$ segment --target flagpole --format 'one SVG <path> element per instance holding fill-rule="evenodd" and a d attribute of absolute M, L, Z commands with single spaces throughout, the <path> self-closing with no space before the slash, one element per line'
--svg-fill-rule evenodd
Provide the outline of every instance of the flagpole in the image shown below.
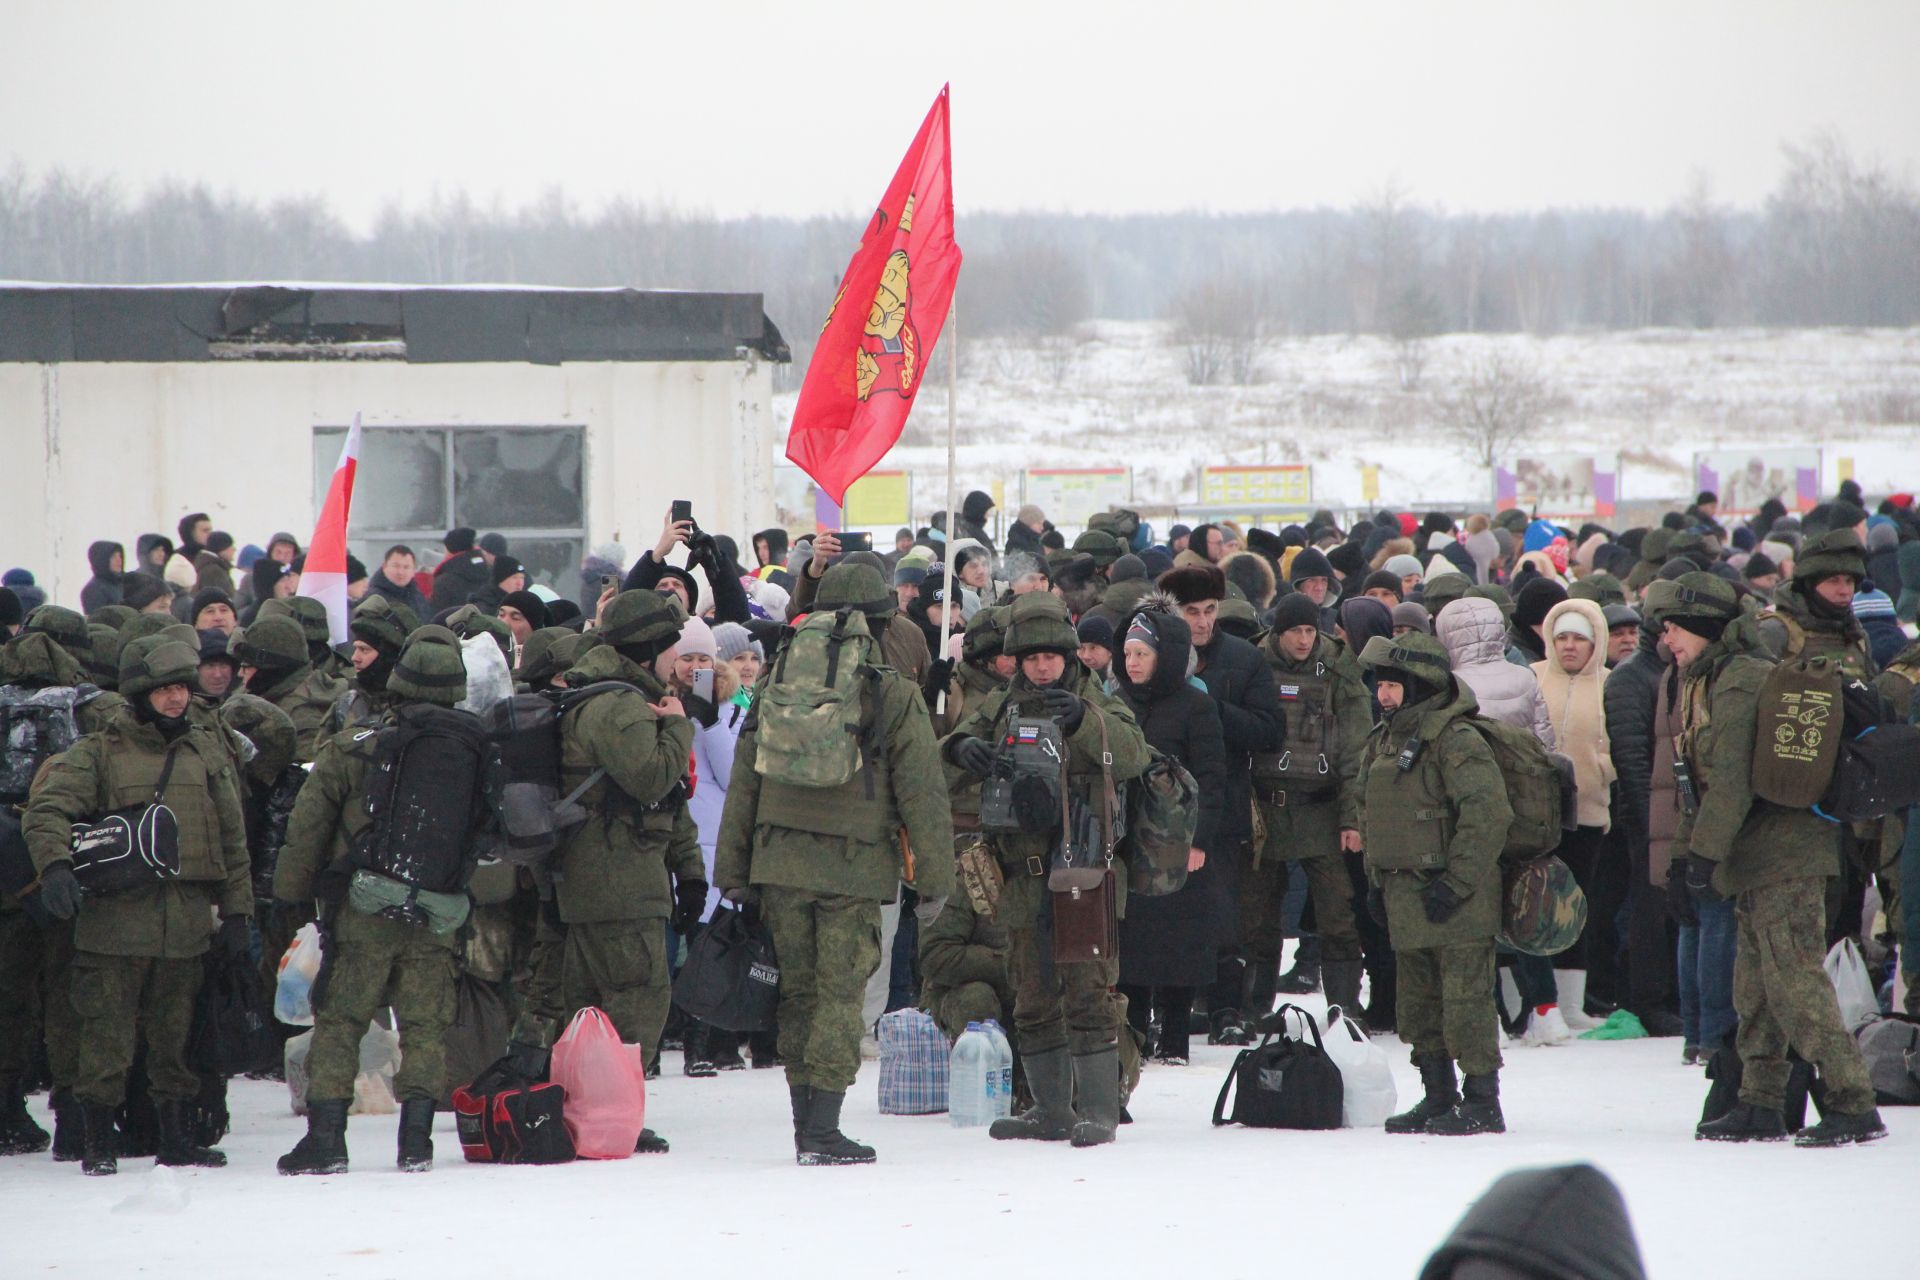
<path fill-rule="evenodd" d="M 947 444 L 947 483 L 944 548 L 945 552 L 942 625 L 939 652 L 933 655 L 936 662 L 946 657 L 956 603 L 954 599 L 956 504 L 957 365 L 958 335 L 957 287 L 949 306 L 947 321 L 949 349 L 947 408 L 948 425 Z M 935 710 L 937 714 L 945 714 L 947 695 L 943 688 Z"/>

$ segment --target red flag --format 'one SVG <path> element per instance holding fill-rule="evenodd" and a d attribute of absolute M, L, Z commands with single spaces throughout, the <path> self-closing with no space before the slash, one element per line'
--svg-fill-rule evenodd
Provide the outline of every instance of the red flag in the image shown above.
<path fill-rule="evenodd" d="M 326 607 L 332 644 L 344 643 L 348 638 L 347 556 L 346 535 L 361 438 L 360 416 L 357 412 L 348 432 L 306 555 L 298 594 L 321 600 Z"/>
<path fill-rule="evenodd" d="M 927 372 L 939 333 L 946 320 L 963 254 L 953 239 L 948 89 L 943 87 L 885 193 L 847 270 L 811 360 L 794 415 L 786 453 L 838 503 L 851 483 L 869 471 L 897 441 Z"/>

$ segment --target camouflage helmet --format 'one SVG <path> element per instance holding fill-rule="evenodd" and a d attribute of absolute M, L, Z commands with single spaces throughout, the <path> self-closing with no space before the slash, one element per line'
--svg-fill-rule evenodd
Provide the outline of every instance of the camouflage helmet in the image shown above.
<path fill-rule="evenodd" d="M 224 726 L 248 740 L 256 752 L 245 768 L 249 778 L 263 784 L 270 783 L 295 760 L 298 748 L 298 733 L 287 712 L 262 697 L 236 690 L 219 705 L 218 714 Z"/>
<path fill-rule="evenodd" d="M 1229 634 L 1249 640 L 1259 633 L 1260 627 L 1257 612 L 1243 594 L 1236 594 L 1237 589 L 1230 587 L 1228 598 L 1220 603 L 1217 613 L 1217 625 Z"/>
<path fill-rule="evenodd" d="M 983 664 L 1002 654 L 1010 606 L 980 609 L 966 625 L 962 652 L 963 660 L 977 664 Z"/>
<path fill-rule="evenodd" d="M 1113 534 L 1104 530 L 1090 528 L 1077 537 L 1070 548 L 1074 554 L 1091 556 L 1097 568 L 1103 572 L 1128 551 L 1128 546 Z"/>
<path fill-rule="evenodd" d="M 430 625 L 416 630 L 407 640 L 387 684 L 388 691 L 399 698 L 452 706 L 464 699 L 467 693 L 467 676 L 458 636 L 446 627 Z"/>
<path fill-rule="evenodd" d="M 512 632 L 505 622 L 487 613 L 478 605 L 469 603 L 453 611 L 445 621 L 445 628 L 461 639 L 468 639 L 484 634 L 490 636 L 500 648 L 511 664 L 514 640 Z"/>
<path fill-rule="evenodd" d="M 331 630 L 325 606 L 320 600 L 303 595 L 284 598 L 271 598 L 262 602 L 256 614 L 256 626 L 260 619 L 277 616 L 289 617 L 299 626 L 305 646 L 330 644 Z"/>
<path fill-rule="evenodd" d="M 1600 605 L 1604 609 L 1609 606 L 1626 604 L 1626 594 L 1624 585 L 1616 576 L 1602 571 L 1590 574 L 1576 581 L 1569 589 L 1568 594 L 1570 599 L 1584 599 Z"/>
<path fill-rule="evenodd" d="M 535 630 L 522 645 L 520 664 L 515 675 L 537 689 L 545 686 L 571 666 L 571 661 L 562 661 L 564 642 L 577 638 L 578 634 L 565 627 L 549 627 Z"/>
<path fill-rule="evenodd" d="M 1078 636 L 1065 604 L 1057 597 L 1047 592 L 1030 592 L 1017 597 L 1009 607 L 1003 641 L 1003 652 L 1010 656 L 1021 657 L 1039 653 L 1057 653 L 1071 658 L 1078 650 Z"/>
<path fill-rule="evenodd" d="M 142 637 L 128 643 L 122 650 L 119 666 L 119 693 L 130 698 L 140 697 L 156 689 L 175 684 L 191 685 L 197 675 L 199 663 L 197 650 L 168 637 L 154 635 Z"/>
<path fill-rule="evenodd" d="M 185 623 L 171 622 L 154 633 L 166 639 L 187 645 L 198 655 L 202 647 L 199 632 Z"/>
<path fill-rule="evenodd" d="M 883 576 L 868 564 L 843 562 L 828 569 L 821 579 L 816 596 L 816 605 L 824 610 L 856 609 L 870 617 L 885 615 L 893 609 L 893 602 Z"/>
<path fill-rule="evenodd" d="M 85 616 L 89 624 L 102 624 L 117 630 L 121 629 L 139 615 L 137 611 L 123 604 L 113 604 L 100 607 Z"/>
<path fill-rule="evenodd" d="M 1475 585 L 1466 575 L 1456 572 L 1447 572 L 1427 579 L 1422 590 L 1421 601 L 1436 618 L 1445 606 L 1465 596 Z"/>
<path fill-rule="evenodd" d="M 1670 549 L 1675 536 L 1675 531 L 1663 525 L 1649 530 L 1643 539 L 1641 545 L 1641 560 L 1657 568 L 1671 558 Z"/>
<path fill-rule="evenodd" d="M 129 643 L 136 639 L 157 634 L 171 626 L 176 625 L 176 620 L 168 613 L 140 613 L 126 623 L 120 630 L 122 644 Z"/>
<path fill-rule="evenodd" d="M 352 639 L 363 642 L 388 655 L 397 655 L 409 634 L 418 624 L 401 615 L 403 606 L 396 606 L 385 597 L 370 593 L 353 611 L 349 623 L 349 634 Z"/>
<path fill-rule="evenodd" d="M 1866 577 L 1865 551 L 1851 527 L 1829 531 L 1808 542 L 1794 560 L 1793 582 L 1810 585 L 1836 575 L 1846 575 L 1858 580 Z M 36 617 L 48 607 L 35 612 Z"/>
<path fill-rule="evenodd" d="M 1449 687 L 1451 672 L 1449 655 L 1443 643 L 1435 637 L 1419 632 L 1409 632 L 1397 638 L 1373 636 L 1359 654 L 1362 665 L 1375 669 L 1380 678 L 1404 684 L 1409 677 L 1432 690 L 1443 690 Z"/>
<path fill-rule="evenodd" d="M 1648 584 L 1642 594 L 1641 603 L 1641 613 L 1646 622 L 1657 629 L 1663 625 L 1667 617 L 1673 613 L 1680 602 L 1678 582 L 1674 580 L 1661 579 Z"/>
<path fill-rule="evenodd" d="M 597 631 L 600 639 L 617 648 L 637 651 L 650 657 L 662 653 L 677 642 L 683 619 L 680 611 L 666 598 L 654 591 L 626 590 L 615 595 L 604 608 Z"/>
<path fill-rule="evenodd" d="M 1663 611 L 1663 621 L 1690 618 L 1726 621 L 1739 617 L 1742 611 L 1739 592 L 1733 584 L 1718 575 L 1705 571 L 1696 570 L 1683 575 L 1673 582 L 1674 600 L 1672 607 Z"/>
<path fill-rule="evenodd" d="M 291 672 L 309 663 L 308 645 L 299 625 L 288 615 L 256 616 L 256 621 L 242 631 L 237 631 L 230 636 L 229 651 L 238 663 L 271 672 Z"/>
<path fill-rule="evenodd" d="M 22 629 L 24 633 L 46 635 L 82 665 L 86 665 L 91 644 L 91 638 L 85 618 L 75 611 L 58 605 L 44 604 L 34 609 L 26 618 Z"/>
<path fill-rule="evenodd" d="M 87 659 L 83 664 L 94 684 L 105 689 L 117 688 L 119 659 L 123 641 L 120 633 L 113 626 L 102 623 L 88 623 L 91 644 Z"/>

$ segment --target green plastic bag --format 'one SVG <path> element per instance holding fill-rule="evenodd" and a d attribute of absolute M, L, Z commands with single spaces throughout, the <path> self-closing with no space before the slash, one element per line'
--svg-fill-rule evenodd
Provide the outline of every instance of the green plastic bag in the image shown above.
<path fill-rule="evenodd" d="M 1648 1037 L 1648 1032 L 1636 1015 L 1626 1010 L 1616 1010 L 1599 1026 L 1580 1035 L 1578 1039 L 1601 1041 L 1641 1039 Z"/>

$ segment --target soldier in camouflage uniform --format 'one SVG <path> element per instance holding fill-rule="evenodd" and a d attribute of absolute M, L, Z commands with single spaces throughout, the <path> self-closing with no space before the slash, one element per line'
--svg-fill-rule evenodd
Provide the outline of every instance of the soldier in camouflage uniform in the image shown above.
<path fill-rule="evenodd" d="M 287 712 L 299 733 L 298 760 L 304 764 L 314 759 L 334 704 L 345 688 L 314 669 L 308 655 L 307 644 L 298 623 L 286 616 L 267 616 L 231 636 L 229 650 L 240 665 L 239 674 L 246 691 L 266 699 Z"/>
<path fill-rule="evenodd" d="M 42 883 L 42 902 L 57 919 L 76 918 L 70 998 L 79 1028 L 74 1098 L 80 1108 L 84 1133 L 83 1170 L 91 1175 L 117 1172 L 113 1112 L 122 1102 L 139 1032 L 145 1035 L 147 1068 L 157 1112 L 161 1164 L 219 1166 L 225 1155 L 192 1143 L 183 1109 L 199 1092 L 200 1080 L 186 1063 L 186 1044 L 210 938 L 210 909 L 220 909 L 219 944 L 238 955 L 249 946 L 252 899 L 237 774 L 230 746 L 212 730 L 187 718 L 198 654 L 186 645 L 154 637 L 129 644 L 122 656 L 119 687 L 128 702 L 103 729 L 83 739 L 49 766 L 27 807 L 22 827 Z M 176 878 L 83 901 L 72 866 L 71 827 L 125 808 L 155 803 L 157 796 L 177 817 L 180 870 Z"/>
<path fill-rule="evenodd" d="M 1397 960 L 1397 1028 L 1421 1074 L 1425 1096 L 1409 1110 L 1386 1121 L 1387 1132 L 1456 1136 L 1506 1131 L 1499 1100 L 1500 1057 L 1493 1000 L 1495 941 L 1501 924 L 1502 888 L 1499 858 L 1513 816 L 1504 781 L 1490 747 L 1469 722 L 1479 709 L 1474 693 L 1452 676 L 1445 647 L 1430 635 L 1410 634 L 1396 639 L 1373 637 L 1361 654 L 1360 662 L 1373 670 L 1384 719 L 1372 729 L 1363 763 L 1365 863 L 1374 888 L 1368 906 L 1388 927 Z M 1464 1089 L 1455 1085 L 1455 1062 L 1465 1076 Z"/>
<path fill-rule="evenodd" d="M 970 1021 L 993 1020 L 1010 1029 L 1014 999 L 1007 968 L 1009 945 L 1007 930 L 995 917 L 976 913 L 966 893 L 954 893 L 939 916 L 921 930 L 919 946 L 923 983 L 920 1003 L 951 1041 L 957 1039 Z"/>
<path fill-rule="evenodd" d="M 433 1113 L 444 1084 L 444 1037 L 455 1016 L 455 935 L 357 910 L 348 899 L 351 850 L 370 822 L 365 803 L 366 777 L 374 759 L 378 733 L 389 721 L 381 722 L 343 731 L 326 740 L 295 803 L 273 877 L 274 898 L 285 903 L 321 903 L 328 923 L 324 997 L 317 1000 L 309 1066 L 308 1133 L 277 1163 L 281 1174 L 335 1174 L 348 1170 L 345 1125 L 359 1067 L 359 1046 L 370 1021 L 382 1008 L 392 1007 L 401 1039 L 401 1064 L 393 1085 L 400 1107 L 398 1166 L 404 1173 L 431 1169 Z M 385 693 L 393 702 L 416 701 L 450 707 L 466 695 L 466 675 L 457 639 L 442 627 L 422 627 L 410 638 L 387 680 Z"/>
<path fill-rule="evenodd" d="M 314 597 L 295 596 L 284 598 L 271 598 L 261 603 L 254 622 L 276 616 L 289 618 L 298 625 L 305 641 L 309 661 L 316 672 L 332 685 L 339 686 L 346 684 L 353 674 L 352 666 L 331 646 L 331 627 L 324 603 Z"/>
<path fill-rule="evenodd" d="M 1784 808 L 1755 797 L 1750 785 L 1760 693 L 1768 674 L 1767 650 L 1731 584 L 1709 573 L 1694 572 L 1677 579 L 1676 601 L 1661 614 L 1665 641 L 1682 673 L 1678 757 L 1691 776 L 1693 803 L 1684 795 L 1673 847 L 1685 851 L 1687 887 L 1699 899 L 1734 898 L 1738 934 L 1733 995 L 1740 1021 L 1735 1042 L 1742 1064 L 1741 1100 L 1724 1117 L 1698 1127 L 1697 1137 L 1721 1141 L 1766 1141 L 1786 1138 L 1782 1108 L 1790 1069 L 1789 1046 L 1815 1067 L 1827 1087 L 1823 1121 L 1797 1135 L 1798 1144 L 1821 1146 L 1863 1142 L 1885 1136 L 1866 1068 L 1840 1017 L 1834 989 L 1824 973 L 1825 879 L 1839 874 L 1841 829 L 1810 811 Z"/>
<path fill-rule="evenodd" d="M 1015 989 L 1015 1020 L 1036 1105 L 1019 1115 L 994 1122 L 990 1135 L 1004 1139 L 1072 1140 L 1077 1147 L 1113 1141 L 1120 1114 L 1119 1030 L 1124 1017 L 1110 990 L 1119 978 L 1117 954 L 1098 961 L 1055 964 L 1045 914 L 1053 908 L 1045 881 L 1056 833 L 995 834 L 990 841 L 1006 875 L 998 913 L 1010 934 L 1009 972 Z M 942 744 L 952 790 L 977 786 L 993 769 L 994 745 L 1004 737 L 1008 717 L 1019 714 L 1058 718 L 1068 741 L 1067 784 L 1085 805 L 1100 805 L 1104 751 L 1116 789 L 1144 773 L 1151 757 L 1145 739 L 1124 702 L 1102 691 L 1077 658 L 1078 638 L 1064 605 L 1050 594 L 1028 593 L 1011 604 L 1003 648 L 1021 664 L 1010 685 L 984 698 Z M 1124 894 L 1125 874 L 1116 874 L 1116 893 Z"/>
<path fill-rule="evenodd" d="M 756 890 L 781 967 L 778 1052 L 787 1065 L 797 1162 L 806 1166 L 873 1163 L 875 1151 L 840 1132 L 840 1113 L 860 1064 L 863 989 L 880 962 L 881 905 L 894 900 L 904 879 L 920 895 L 916 913 L 924 924 L 937 918 L 953 888 L 952 822 L 936 744 L 921 693 L 913 681 L 878 663 L 878 642 L 870 641 L 868 667 L 875 677 L 863 683 L 861 767 L 839 787 L 810 787 L 763 776 L 757 765 L 765 690 L 782 677 L 788 651 L 772 660 L 740 736 L 715 855 L 715 879 L 733 897 Z M 822 575 L 815 608 L 860 621 L 884 606 L 888 592 L 882 574 L 865 564 L 840 564 Z"/>

